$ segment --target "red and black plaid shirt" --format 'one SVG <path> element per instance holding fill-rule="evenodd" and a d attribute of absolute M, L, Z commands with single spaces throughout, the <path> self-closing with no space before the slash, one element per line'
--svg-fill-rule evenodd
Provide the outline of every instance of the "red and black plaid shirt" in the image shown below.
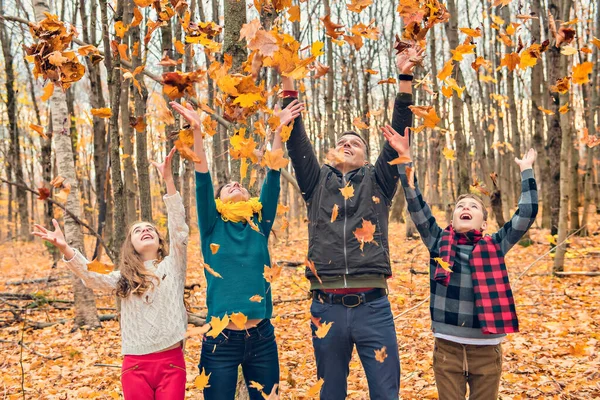
<path fill-rule="evenodd" d="M 496 334 L 519 332 L 518 322 L 514 300 L 502 251 L 499 244 L 495 242 L 491 236 L 483 236 L 481 232 L 475 230 L 464 233 L 455 233 L 451 225 L 442 232 L 440 244 L 440 256 L 442 260 L 449 263 L 452 269 L 456 252 L 455 245 L 474 245 L 469 261 L 475 297 L 476 312 L 483 334 Z M 450 280 L 451 272 L 445 270 L 438 265 L 435 271 L 434 279 L 447 287 Z"/>

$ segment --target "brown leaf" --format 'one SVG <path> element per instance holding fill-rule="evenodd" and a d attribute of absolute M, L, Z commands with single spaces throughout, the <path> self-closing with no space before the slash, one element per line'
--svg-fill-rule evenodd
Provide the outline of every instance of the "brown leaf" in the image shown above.
<path fill-rule="evenodd" d="M 356 238 L 361 244 L 359 249 L 363 250 L 365 243 L 371 243 L 378 244 L 374 240 L 374 234 L 376 230 L 376 226 L 368 220 L 363 219 L 361 227 L 354 230 L 353 233 Z"/>
<path fill-rule="evenodd" d="M 326 30 L 325 34 L 330 37 L 334 39 L 338 39 L 339 37 L 343 35 L 343 31 L 344 25 L 337 24 L 332 22 L 330 18 L 330 14 L 327 14 L 327 15 L 319 19 L 323 22 Z"/>

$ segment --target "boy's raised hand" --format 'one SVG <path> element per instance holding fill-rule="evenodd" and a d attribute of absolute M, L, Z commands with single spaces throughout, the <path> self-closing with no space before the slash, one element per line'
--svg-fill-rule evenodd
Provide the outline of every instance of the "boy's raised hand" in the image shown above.
<path fill-rule="evenodd" d="M 401 157 L 406 157 L 411 159 L 410 149 L 409 134 L 409 130 L 408 126 L 405 130 L 404 137 L 397 132 L 389 125 L 381 126 L 381 129 L 385 138 L 394 150 L 396 150 L 400 158 Z"/>
<path fill-rule="evenodd" d="M 413 43 L 411 46 L 400 53 L 396 55 L 396 63 L 399 73 L 404 74 L 412 75 L 415 66 L 422 61 L 424 50 L 419 46 Z"/>
<path fill-rule="evenodd" d="M 57 221 L 54 219 L 52 220 L 55 230 L 53 231 L 49 231 L 44 227 L 38 224 L 33 225 L 36 230 L 32 233 L 33 235 L 41 238 L 51 243 L 64 253 L 65 249 L 69 247 Z"/>
<path fill-rule="evenodd" d="M 279 110 L 275 109 L 275 115 L 279 116 L 280 122 L 280 127 L 288 124 L 301 114 L 305 109 L 305 104 L 300 102 L 296 99 L 286 106 L 283 110 Z"/>
<path fill-rule="evenodd" d="M 515 162 L 519 165 L 521 173 L 522 172 L 531 168 L 537 157 L 537 152 L 532 148 L 530 148 L 525 154 L 522 159 L 516 158 L 515 156 Z"/>

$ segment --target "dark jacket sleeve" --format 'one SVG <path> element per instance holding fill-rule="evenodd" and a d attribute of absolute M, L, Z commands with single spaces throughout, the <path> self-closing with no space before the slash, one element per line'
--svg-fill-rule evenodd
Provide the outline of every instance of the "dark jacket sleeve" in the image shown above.
<path fill-rule="evenodd" d="M 397 165 L 391 165 L 388 163 L 398 157 L 397 152 L 385 141 L 383 148 L 375 164 L 375 171 L 377 182 L 388 201 L 391 201 L 395 193 L 399 177 Z M 408 106 L 412 104 L 413 99 L 411 93 L 398 93 L 395 100 L 392 121 L 392 126 L 399 134 L 404 135 L 404 130 L 408 127 L 412 126 L 413 115 Z"/>
<path fill-rule="evenodd" d="M 306 133 L 301 114 L 293 121 L 293 128 L 289 138 L 286 144 L 291 161 L 296 174 L 296 178 L 304 199 L 308 201 L 319 181 L 320 167 L 312 145 Z M 283 98 L 283 109 L 296 98 L 292 97 Z"/>

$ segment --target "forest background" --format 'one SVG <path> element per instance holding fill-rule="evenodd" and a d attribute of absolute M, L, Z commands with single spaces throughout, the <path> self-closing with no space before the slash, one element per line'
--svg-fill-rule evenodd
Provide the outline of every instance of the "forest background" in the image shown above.
<path fill-rule="evenodd" d="M 100 260 L 98 269 L 111 270 L 130 222 L 152 220 L 165 230 L 162 183 L 148 161 L 162 160 L 171 147 L 177 146 L 175 177 L 186 206 L 188 225 L 196 227 L 191 136 L 167 105 L 170 100 L 188 101 L 202 109 L 211 173 L 218 183 L 239 179 L 255 193 L 264 177 L 265 164 L 282 160 L 259 160 L 254 150 L 266 148 L 279 88 L 277 69 L 294 78 L 307 107 L 305 124 L 321 163 L 336 157 L 331 150 L 340 132 L 355 130 L 370 140 L 372 162 L 384 142 L 379 127 L 390 122 L 397 85 L 394 58 L 405 42 L 418 42 L 427 52 L 415 75 L 413 149 L 416 176 L 438 220 L 446 222 L 455 197 L 470 190 L 484 196 L 495 228 L 508 220 L 518 201 L 520 178 L 513 160 L 531 146 L 538 151 L 535 173 L 540 190 L 541 212 L 530 234 L 508 257 L 524 329 L 507 341 L 502 394 L 506 398 L 593 398 L 600 395 L 598 365 L 598 284 L 600 248 L 600 65 L 600 5 L 592 0 L 469 1 L 405 0 L 300 1 L 294 0 L 99 0 L 43 1 L 0 0 L 0 98 L 0 156 L 2 163 L 0 195 L 0 343 L 4 398 L 120 398 L 117 312 L 113 296 L 93 293 L 66 273 L 54 248 L 33 240 L 30 234 L 34 221 L 49 225 L 52 216 L 60 219 L 71 245 Z M 308 305 L 303 270 L 307 240 L 305 209 L 290 165 L 285 166 L 272 254 L 283 272 L 274 285 L 275 319 L 282 364 L 282 398 L 311 398 L 317 383 L 311 352 Z M 402 391 L 404 398 L 435 398 L 427 304 L 427 254 L 405 212 L 404 197 L 399 191 L 392 206 L 391 245 L 394 273 L 390 283 L 403 366 Z M 201 325 L 205 315 L 203 265 L 195 229 L 190 242 L 187 290 L 192 308 L 191 325 Z M 188 342 L 188 391 L 193 398 L 202 396 L 195 385 L 200 339 L 192 334 Z M 366 398 L 366 381 L 355 356 L 350 381 L 350 397 Z"/>

